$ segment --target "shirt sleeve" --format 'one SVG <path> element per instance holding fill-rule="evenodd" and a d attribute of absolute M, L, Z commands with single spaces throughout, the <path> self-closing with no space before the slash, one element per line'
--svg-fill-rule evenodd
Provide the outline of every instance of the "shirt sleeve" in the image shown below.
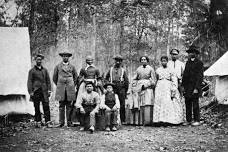
<path fill-rule="evenodd" d="M 49 73 L 46 69 L 45 72 L 46 70 L 46 74 L 47 78 L 46 76 L 46 82 L 48 87 L 48 91 L 51 91 L 51 84 L 50 80 Z"/>
<path fill-rule="evenodd" d="M 108 82 L 110 81 L 110 70 L 109 70 L 105 77 L 105 81 Z"/>
<path fill-rule="evenodd" d="M 100 106 L 104 107 L 105 105 L 105 95 L 102 95 L 100 98 Z"/>
<path fill-rule="evenodd" d="M 154 86 L 156 83 L 156 76 L 155 71 L 153 67 L 151 67 L 151 79 L 150 77 L 151 81 L 151 85 Z"/>
<path fill-rule="evenodd" d="M 119 110 L 120 106 L 120 102 L 117 94 L 115 94 L 115 98 L 116 104 L 115 103 L 116 108 L 118 108 Z"/>
<path fill-rule="evenodd" d="M 96 92 L 95 97 L 96 106 L 94 110 L 97 111 L 99 110 L 100 104 L 100 97 L 98 93 L 97 94 Z"/>
<path fill-rule="evenodd" d="M 81 96 L 78 96 L 78 100 L 77 100 L 75 105 L 77 109 L 78 108 L 83 108 L 82 105 L 83 99 L 83 95 L 79 95 Z"/>
<path fill-rule="evenodd" d="M 57 85 L 58 77 L 58 66 L 57 66 L 54 68 L 53 81 L 55 84 L 56 85 Z"/>
<path fill-rule="evenodd" d="M 32 70 L 30 70 L 28 74 L 27 86 L 29 94 L 32 93 L 33 89 L 32 88 L 32 81 L 33 77 Z"/>
<path fill-rule="evenodd" d="M 77 85 L 78 81 L 78 75 L 76 70 L 74 66 L 73 67 L 73 78 L 75 86 Z"/>

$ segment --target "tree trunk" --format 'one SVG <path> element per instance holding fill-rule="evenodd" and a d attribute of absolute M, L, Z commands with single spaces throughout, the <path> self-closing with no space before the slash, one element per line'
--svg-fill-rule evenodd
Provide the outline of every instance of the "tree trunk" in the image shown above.
<path fill-rule="evenodd" d="M 34 29 L 34 24 L 35 18 L 34 20 L 35 16 L 35 11 L 36 5 L 35 4 L 35 0 L 29 0 L 30 6 L 30 11 L 29 15 L 30 13 L 29 20 L 29 25 L 28 25 L 30 37 L 33 35 Z"/>
<path fill-rule="evenodd" d="M 170 36 L 171 36 L 170 32 L 171 28 L 170 26 L 171 22 L 169 18 L 168 21 L 168 29 L 167 42 L 167 48 L 166 52 L 167 56 L 169 56 L 170 44 Z"/>

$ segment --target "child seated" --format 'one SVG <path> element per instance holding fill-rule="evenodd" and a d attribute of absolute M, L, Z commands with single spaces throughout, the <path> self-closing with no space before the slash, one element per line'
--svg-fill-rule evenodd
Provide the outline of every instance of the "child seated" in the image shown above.
<path fill-rule="evenodd" d="M 106 92 L 105 94 L 101 96 L 101 102 L 100 107 L 101 109 L 105 109 L 105 117 L 106 127 L 106 131 L 110 131 L 110 127 L 112 131 L 116 131 L 117 129 L 117 118 L 120 106 L 120 104 L 119 100 L 118 95 L 114 93 L 113 88 L 114 88 L 114 84 L 110 83 L 108 83 L 104 85 L 105 90 L 106 88 Z"/>

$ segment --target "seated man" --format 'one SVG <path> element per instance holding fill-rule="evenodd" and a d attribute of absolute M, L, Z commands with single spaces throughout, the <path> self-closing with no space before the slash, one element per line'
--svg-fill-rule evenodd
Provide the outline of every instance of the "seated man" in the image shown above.
<path fill-rule="evenodd" d="M 95 128 L 95 114 L 98 113 L 99 107 L 100 102 L 99 95 L 98 93 L 93 91 L 94 87 L 92 82 L 87 82 L 85 86 L 86 90 L 86 92 L 82 93 L 80 97 L 79 95 L 79 100 L 77 100 L 76 105 L 76 107 L 80 109 L 80 116 L 79 116 L 81 128 L 80 129 L 81 131 L 85 129 L 86 125 L 86 121 L 89 119 L 90 124 L 89 129 L 91 132 L 92 133 L 94 132 Z"/>
<path fill-rule="evenodd" d="M 112 131 L 116 131 L 117 130 L 116 125 L 117 127 L 117 117 L 120 106 L 120 104 L 119 100 L 118 95 L 114 93 L 113 88 L 114 88 L 114 84 L 110 83 L 108 83 L 104 85 L 105 90 L 106 88 L 106 92 L 105 94 L 101 96 L 101 104 L 100 108 L 103 109 L 105 109 L 106 128 L 106 131 L 110 131 L 110 127 L 112 127 Z"/>

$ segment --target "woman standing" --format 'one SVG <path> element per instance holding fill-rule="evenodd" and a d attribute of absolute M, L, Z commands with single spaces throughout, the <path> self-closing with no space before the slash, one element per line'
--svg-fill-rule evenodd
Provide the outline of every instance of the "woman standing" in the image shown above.
<path fill-rule="evenodd" d="M 174 73 L 171 69 L 167 67 L 168 57 L 166 56 L 162 56 L 161 58 L 161 62 L 162 66 L 157 69 L 156 72 L 157 82 L 155 90 L 155 97 L 154 110 L 153 121 L 156 123 L 181 124 L 184 120 L 184 115 L 179 93 L 176 85 L 177 83 L 177 79 Z"/>
<path fill-rule="evenodd" d="M 154 68 L 149 65 L 148 66 L 149 60 L 150 59 L 146 56 L 142 56 L 140 59 L 140 61 L 142 65 L 141 66 L 137 68 L 136 73 L 135 81 L 133 84 L 132 89 L 133 95 L 132 93 L 133 99 L 133 109 L 134 113 L 133 114 L 135 118 L 133 119 L 136 121 L 132 122 L 137 125 L 147 125 L 152 124 L 153 114 L 154 94 L 154 89 L 156 81 L 155 73 Z"/>

